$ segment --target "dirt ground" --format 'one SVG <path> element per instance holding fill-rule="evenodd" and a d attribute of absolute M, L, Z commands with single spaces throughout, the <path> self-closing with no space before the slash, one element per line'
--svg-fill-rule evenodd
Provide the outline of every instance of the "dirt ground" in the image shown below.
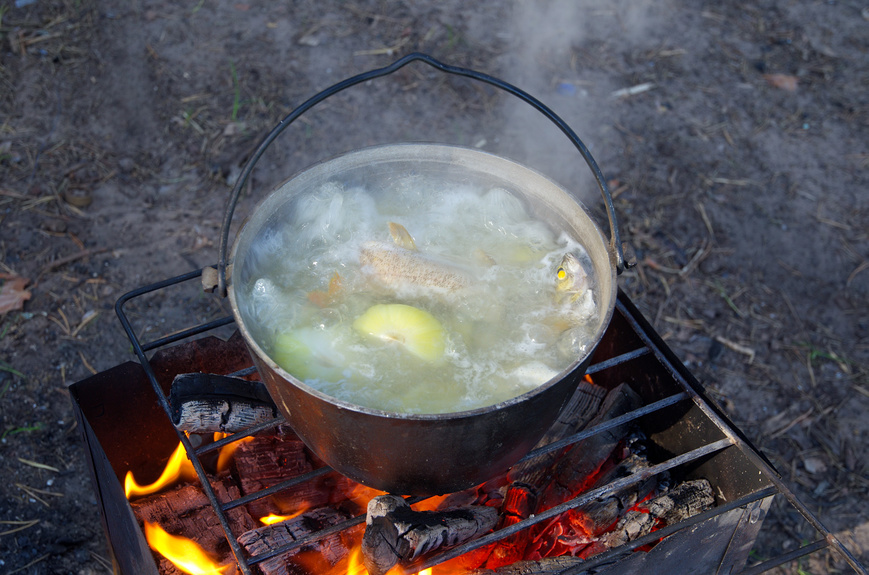
<path fill-rule="evenodd" d="M 500 77 L 539 97 L 564 118 L 588 144 L 611 185 L 623 232 L 641 263 L 619 283 L 738 426 L 764 451 L 804 502 L 869 564 L 869 228 L 869 7 L 864 0 L 690 2 L 685 0 L 500 2 L 335 0 L 250 3 L 235 1 L 0 0 L 0 274 L 4 283 L 0 327 L 0 573 L 102 573 L 112 570 L 66 386 L 133 357 L 112 307 L 126 291 L 216 262 L 219 227 L 228 190 L 254 145 L 292 108 L 330 84 L 416 51 Z M 474 147 L 515 158 L 562 183 L 600 212 L 586 169 L 563 136 L 512 98 L 418 64 L 330 99 L 289 129 L 263 157 L 235 217 L 236 225 L 274 185 L 312 163 L 366 145 L 402 141 L 435 141 Z M 134 311 L 137 328 L 149 338 L 226 313 L 226 303 L 195 291 L 157 297 Z M 794 511 L 777 501 L 752 558 L 765 559 L 817 538 Z M 783 569 L 789 573 L 840 572 L 843 562 L 822 552 Z"/>

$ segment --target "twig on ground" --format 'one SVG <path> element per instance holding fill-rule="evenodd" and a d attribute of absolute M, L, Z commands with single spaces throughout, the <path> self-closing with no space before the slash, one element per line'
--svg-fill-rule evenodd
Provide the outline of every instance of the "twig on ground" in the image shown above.
<path fill-rule="evenodd" d="M 754 349 L 734 342 L 720 336 L 715 336 L 715 340 L 732 350 L 748 356 L 748 362 L 750 365 L 754 361 L 756 353 Z"/>
<path fill-rule="evenodd" d="M 60 470 L 54 467 L 34 461 L 18 457 L 18 461 L 27 465 L 37 468 L 55 472 L 59 472 Z"/>
<path fill-rule="evenodd" d="M 98 248 L 94 249 L 88 249 L 59 259 L 44 266 L 37 276 L 40 277 L 56 268 L 86 257 L 109 251 L 109 248 Z"/>
<path fill-rule="evenodd" d="M 13 575 L 29 568 L 34 565 L 35 565 L 49 557 L 52 554 L 47 553 L 37 558 L 25 565 L 19 568 L 9 572 L 8 575 Z"/>
<path fill-rule="evenodd" d="M 0 532 L 0 537 L 21 531 L 27 529 L 36 525 L 40 523 L 40 519 L 36 519 L 32 520 L 19 521 L 9 520 L 0 520 L 0 525 L 18 525 L 16 527 Z"/>

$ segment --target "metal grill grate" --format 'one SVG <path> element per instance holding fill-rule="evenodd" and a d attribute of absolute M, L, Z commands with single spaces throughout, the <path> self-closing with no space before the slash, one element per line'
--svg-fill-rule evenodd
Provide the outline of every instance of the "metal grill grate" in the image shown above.
<path fill-rule="evenodd" d="M 718 454 L 732 450 L 758 472 L 747 492 L 708 511 L 596 556 L 562 571 L 563 575 L 570 575 L 618 560 L 633 550 L 698 526 L 742 507 L 745 516 L 755 520 L 766 511 L 773 496 L 783 496 L 819 535 L 817 540 L 796 550 L 744 569 L 742 574 L 760 573 L 830 546 L 858 573 L 867 574 L 866 570 L 836 536 L 825 527 L 784 483 L 769 463 L 706 397 L 700 385 L 667 347 L 624 294 L 620 293 L 613 322 L 608 331 L 616 330 L 615 335 L 605 337 L 587 370 L 589 374 L 615 373 L 614 377 L 631 379 L 632 374 L 648 372 L 651 366 L 657 370 L 656 379 L 665 379 L 667 393 L 634 411 L 533 451 L 523 461 L 564 447 L 627 422 L 660 417 L 676 407 L 698 411 L 710 423 L 712 431 L 702 444 L 686 450 L 641 472 L 615 481 L 515 524 L 449 550 L 427 558 L 412 566 L 413 571 L 428 568 L 514 534 L 529 527 L 662 472 L 688 465 L 696 465 Z M 201 447 L 194 447 L 184 432 L 178 434 L 222 527 L 241 571 L 250 575 L 253 566 L 270 558 L 290 552 L 329 535 L 364 523 L 364 514 L 267 553 L 251 556 L 240 546 L 232 532 L 226 515 L 227 511 L 331 472 L 331 468 L 323 467 L 252 494 L 224 503 L 219 502 L 206 476 L 200 457 L 229 443 L 274 427 L 284 422 L 281 417 Z M 146 354 L 233 323 L 232 317 L 221 318 L 148 342 L 140 341 L 124 308 L 127 303 L 141 296 L 199 278 L 202 272 L 195 271 L 129 292 L 117 300 L 116 311 L 161 406 L 171 420 L 171 407 Z M 250 367 L 227 375 L 243 376 L 252 374 L 256 368 Z M 753 544 L 756 531 L 749 533 L 749 546 Z M 737 531 L 729 545 L 739 544 Z"/>

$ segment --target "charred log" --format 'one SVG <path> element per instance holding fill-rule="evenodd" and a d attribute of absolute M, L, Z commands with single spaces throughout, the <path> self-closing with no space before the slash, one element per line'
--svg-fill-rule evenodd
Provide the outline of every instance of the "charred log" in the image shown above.
<path fill-rule="evenodd" d="M 582 559 L 570 556 L 546 558 L 538 560 L 525 560 L 502 566 L 496 569 L 480 569 L 471 571 L 469 575 L 553 575 L 559 573 L 583 563 Z"/>
<path fill-rule="evenodd" d="M 265 560 L 257 564 L 264 575 L 285 575 L 318 574 L 326 572 L 348 556 L 352 543 L 352 534 L 357 531 L 352 529 L 329 534 L 310 543 L 304 544 L 286 553 Z M 238 538 L 238 542 L 252 555 L 258 555 L 274 551 L 291 544 L 327 528 L 348 520 L 350 516 L 338 510 L 327 508 L 320 508 L 310 510 L 294 518 L 245 532 Z"/>
<path fill-rule="evenodd" d="M 546 488 L 541 498 L 541 509 L 550 508 L 571 498 L 587 489 L 590 481 L 594 479 L 600 469 L 623 439 L 629 434 L 632 427 L 632 423 L 625 423 L 593 435 L 575 444 L 558 462 L 555 467 L 552 480 Z M 626 384 L 621 384 L 610 392 L 605 399 L 599 414 L 589 423 L 590 427 L 600 425 L 640 407 L 643 400 Z"/>
<path fill-rule="evenodd" d="M 277 409 L 262 382 L 205 373 L 189 373 L 178 375 L 173 381 L 170 393 L 170 400 L 173 422 L 178 429 L 192 433 L 204 433 L 219 432 L 234 433 L 277 417 Z"/>
<path fill-rule="evenodd" d="M 667 493 L 639 506 L 622 517 L 614 529 L 603 536 L 600 542 L 603 547 L 601 551 L 622 545 L 650 533 L 659 526 L 673 524 L 686 520 L 713 507 L 714 497 L 710 483 L 704 479 L 683 482 Z"/>
<path fill-rule="evenodd" d="M 240 444 L 234 455 L 234 471 L 238 478 L 243 495 L 249 495 L 314 470 L 304 443 L 293 434 L 280 435 L 256 436 L 251 440 Z M 265 498 L 253 501 L 247 505 L 250 513 L 259 518 L 271 514 L 287 515 L 296 513 L 300 510 L 326 506 L 330 503 L 331 489 L 324 489 L 321 481 L 305 481 Z"/>
<path fill-rule="evenodd" d="M 626 512 L 640 501 L 653 494 L 659 485 L 659 477 L 652 477 L 638 484 L 631 484 L 562 514 L 540 528 L 534 529 L 532 534 L 533 544 L 528 547 L 525 558 L 533 560 L 567 554 L 582 557 L 591 556 L 587 549 L 594 545 L 602 534 L 608 531 Z M 614 464 L 607 464 L 602 472 L 597 475 L 594 482 L 589 484 L 588 490 L 608 485 L 621 478 L 641 473 L 650 466 L 644 455 L 634 453 Z M 487 567 L 492 568 L 504 565 L 490 562 Z"/>
<path fill-rule="evenodd" d="M 557 420 L 535 447 L 542 447 L 554 442 L 565 438 L 585 428 L 588 423 L 600 412 L 602 404 L 607 393 L 605 388 L 582 381 L 578 386 L 576 391 L 560 414 Z M 561 455 L 562 451 L 553 451 L 518 464 L 512 468 L 508 474 L 511 480 L 532 485 L 539 485 L 550 471 L 553 464 Z"/>
<path fill-rule="evenodd" d="M 230 552 L 217 517 L 202 487 L 198 484 L 188 484 L 134 501 L 130 505 L 140 522 L 158 523 L 166 532 L 196 540 L 208 552 L 223 556 Z M 226 512 L 231 528 L 237 532 L 242 532 L 256 527 L 257 523 L 243 508 L 234 508 Z M 238 489 L 228 477 L 211 480 L 211 485 L 219 502 L 227 502 L 240 497 Z"/>
<path fill-rule="evenodd" d="M 425 553 L 437 549 L 455 546 L 490 531 L 496 524 L 498 513 L 494 508 L 483 506 L 473 506 L 443 511 L 414 511 L 402 497 L 391 495 L 374 497 L 369 503 L 366 521 L 366 529 L 362 544 L 363 562 L 370 575 L 382 575 L 397 564 L 410 562 Z"/>

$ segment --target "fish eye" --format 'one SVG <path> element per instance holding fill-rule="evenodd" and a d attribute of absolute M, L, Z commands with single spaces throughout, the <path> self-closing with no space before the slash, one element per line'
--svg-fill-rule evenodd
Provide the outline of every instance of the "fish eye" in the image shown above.
<path fill-rule="evenodd" d="M 562 280 L 566 278 L 567 274 L 563 267 L 559 267 L 557 271 L 557 279 Z"/>

